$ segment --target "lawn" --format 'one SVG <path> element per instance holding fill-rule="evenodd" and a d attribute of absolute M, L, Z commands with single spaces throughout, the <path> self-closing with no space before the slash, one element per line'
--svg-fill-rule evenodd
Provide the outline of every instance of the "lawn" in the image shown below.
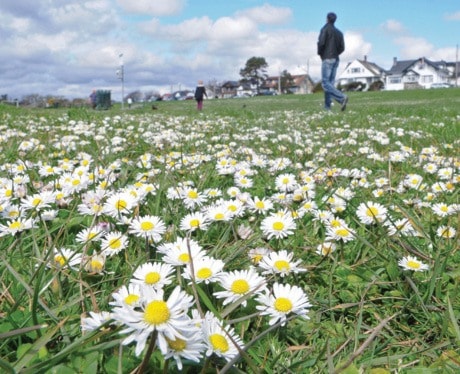
<path fill-rule="evenodd" d="M 323 373 L 455 373 L 460 371 L 460 272 L 459 195 L 460 173 L 460 88 L 415 91 L 352 93 L 345 113 L 337 105 L 330 114 L 322 110 L 322 95 L 292 95 L 204 101 L 204 111 L 197 112 L 193 101 L 140 104 L 123 110 L 117 105 L 104 112 L 85 108 L 29 109 L 0 106 L 0 371 L 7 373 Z"/>

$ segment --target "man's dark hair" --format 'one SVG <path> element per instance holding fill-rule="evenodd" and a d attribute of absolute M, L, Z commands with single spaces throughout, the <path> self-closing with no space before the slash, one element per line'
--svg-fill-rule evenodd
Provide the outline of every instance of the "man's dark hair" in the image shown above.
<path fill-rule="evenodd" d="M 328 22 L 333 24 L 333 22 L 334 24 L 337 18 L 336 14 L 332 12 L 331 12 L 327 14 L 327 18 Z"/>

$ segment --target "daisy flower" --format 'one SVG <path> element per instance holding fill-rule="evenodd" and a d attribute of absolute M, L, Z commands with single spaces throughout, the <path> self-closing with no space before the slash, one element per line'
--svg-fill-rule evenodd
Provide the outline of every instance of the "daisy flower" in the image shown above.
<path fill-rule="evenodd" d="M 115 307 L 112 312 L 113 318 L 126 327 L 119 333 L 131 335 L 124 339 L 122 344 L 127 345 L 134 341 L 136 342 L 135 355 L 139 356 L 144 349 L 147 341 L 153 331 L 158 331 L 158 345 L 162 353 L 166 353 L 168 349 L 167 339 L 174 341 L 178 338 L 185 340 L 187 338 L 180 332 L 189 328 L 190 320 L 185 314 L 193 304 L 193 298 L 183 291 L 177 286 L 166 301 L 164 299 L 164 293 L 162 289 L 156 290 L 149 287 L 142 289 L 142 300 L 139 306 L 135 308 L 127 307 Z"/>
<path fill-rule="evenodd" d="M 330 254 L 336 250 L 336 244 L 333 242 L 323 242 L 323 243 L 318 245 L 317 248 L 316 253 L 322 256 L 329 256 Z"/>
<path fill-rule="evenodd" d="M 224 291 L 219 291 L 212 294 L 217 298 L 224 298 L 223 304 L 224 306 L 237 300 L 246 295 L 251 295 L 261 293 L 265 288 L 266 280 L 255 271 L 251 266 L 248 270 L 233 271 L 228 273 L 224 272 L 219 276 L 219 283 L 222 288 L 224 288 Z M 241 304 L 244 308 L 246 305 L 248 300 L 244 300 Z"/>
<path fill-rule="evenodd" d="M 98 329 L 104 324 L 107 322 L 113 320 L 112 315 L 110 312 L 104 311 L 98 313 L 91 311 L 89 313 L 89 317 L 82 318 L 81 327 L 83 333 L 90 331 L 93 331 Z"/>
<path fill-rule="evenodd" d="M 206 215 L 211 222 L 221 221 L 223 222 L 230 221 L 234 214 L 223 205 L 219 204 L 220 205 L 215 205 L 208 207 L 205 211 Z"/>
<path fill-rule="evenodd" d="M 175 242 L 171 243 L 165 243 L 159 246 L 157 250 L 164 255 L 162 261 L 173 266 L 183 266 L 189 264 L 191 260 L 196 261 L 205 256 L 205 253 L 199 243 L 192 239 L 181 238 L 177 238 Z"/>
<path fill-rule="evenodd" d="M 58 249 L 54 248 L 53 255 L 51 263 L 47 266 L 57 268 L 64 268 L 69 267 L 75 270 L 80 266 L 82 259 L 82 255 L 72 250 L 67 248 L 62 248 Z"/>
<path fill-rule="evenodd" d="M 438 204 L 433 204 L 432 209 L 435 214 L 440 217 L 446 217 L 451 214 L 452 214 L 452 210 L 448 204 L 444 203 L 436 203 Z"/>
<path fill-rule="evenodd" d="M 196 283 L 200 283 L 203 282 L 207 284 L 216 280 L 216 279 L 220 274 L 225 264 L 222 260 L 212 258 L 211 257 L 206 256 L 193 261 L 193 276 Z M 192 279 L 192 273 L 191 266 L 189 265 L 184 269 L 183 276 L 186 279 Z"/>
<path fill-rule="evenodd" d="M 32 228 L 35 227 L 35 221 L 31 218 L 27 219 L 19 217 L 20 218 L 9 220 L 5 225 L 1 224 L 0 225 L 0 237 L 8 235 L 12 235 L 13 236 L 18 233 Z"/>
<path fill-rule="evenodd" d="M 144 284 L 151 287 L 155 289 L 160 289 L 172 282 L 171 275 L 174 269 L 171 265 L 162 263 L 154 262 L 156 263 L 146 263 L 138 267 L 133 274 L 132 282 L 136 284 Z"/>
<path fill-rule="evenodd" d="M 117 218 L 123 215 L 127 215 L 131 214 L 133 210 L 137 203 L 136 198 L 132 194 L 125 192 L 119 192 L 115 193 L 108 198 L 104 205 L 104 213 L 112 217 Z"/>
<path fill-rule="evenodd" d="M 127 247 L 128 243 L 128 237 L 120 232 L 117 231 L 113 232 L 109 232 L 102 238 L 101 243 L 101 249 L 103 254 L 110 257 L 118 253 Z"/>
<path fill-rule="evenodd" d="M 265 214 L 269 211 L 273 209 L 273 202 L 266 198 L 259 199 L 256 195 L 253 199 L 249 199 L 247 205 L 248 203 L 249 210 L 255 213 L 260 214 Z"/>
<path fill-rule="evenodd" d="M 278 252 L 274 251 L 263 257 L 261 261 L 259 262 L 259 266 L 264 270 L 262 274 L 277 274 L 283 277 L 287 275 L 292 273 L 296 273 L 305 272 L 307 269 L 300 268 L 301 260 L 293 261 L 294 252 L 289 252 L 289 254 L 287 250 L 282 250 Z"/>
<path fill-rule="evenodd" d="M 234 199 L 228 200 L 224 200 L 222 201 L 222 205 L 231 213 L 233 217 L 239 217 L 245 214 L 245 207 L 243 201 L 237 198 Z"/>
<path fill-rule="evenodd" d="M 181 191 L 181 197 L 183 201 L 185 206 L 189 209 L 193 209 L 201 206 L 205 203 L 207 199 L 207 195 L 203 193 L 198 192 L 197 188 L 189 187 Z"/>
<path fill-rule="evenodd" d="M 261 311 L 261 315 L 270 315 L 269 325 L 273 325 L 279 321 L 281 322 L 281 326 L 285 325 L 287 321 L 287 316 L 291 314 L 295 314 L 303 318 L 308 319 L 307 313 L 309 308 L 311 307 L 307 296 L 300 287 L 294 285 L 274 283 L 272 292 L 267 291 L 256 298 L 260 305 L 255 308 Z"/>
<path fill-rule="evenodd" d="M 405 270 L 420 271 L 424 271 L 429 269 L 429 266 L 425 264 L 420 261 L 415 257 L 408 255 L 410 256 L 403 257 L 397 264 Z"/>
<path fill-rule="evenodd" d="M 293 234 L 296 227 L 294 220 L 291 214 L 278 214 L 274 213 L 264 219 L 261 223 L 261 228 L 263 235 L 269 239 L 273 238 L 281 239 Z"/>
<path fill-rule="evenodd" d="M 353 240 L 355 236 L 355 232 L 345 224 L 341 225 L 327 225 L 326 232 L 326 241 L 340 241 L 347 242 Z"/>
<path fill-rule="evenodd" d="M 243 343 L 240 337 L 235 332 L 231 326 L 227 325 L 224 327 L 221 321 L 210 312 L 207 312 L 202 324 L 202 329 L 206 346 L 207 347 L 206 356 L 210 356 L 214 354 L 225 359 L 225 360 L 230 361 L 239 354 L 238 348 L 244 349 Z"/>
<path fill-rule="evenodd" d="M 166 232 L 166 227 L 164 223 L 160 217 L 147 215 L 142 217 L 134 218 L 131 222 L 129 226 L 129 233 L 133 234 L 139 237 L 142 237 L 155 242 L 158 242 L 162 240 L 162 235 Z"/>
<path fill-rule="evenodd" d="M 183 366 L 182 359 L 193 361 L 199 363 L 204 351 L 206 347 L 205 342 L 204 344 L 202 329 L 190 323 L 187 329 L 181 330 L 184 339 L 177 337 L 173 339 L 166 338 L 167 346 L 167 350 L 164 354 L 165 361 L 172 357 L 175 360 L 178 370 L 182 370 Z"/>
<path fill-rule="evenodd" d="M 386 220 L 387 214 L 387 209 L 382 205 L 378 203 L 370 202 L 362 203 L 358 206 L 356 213 L 361 223 L 368 225 L 376 223 L 380 223 Z"/>
<path fill-rule="evenodd" d="M 256 248 L 252 248 L 248 253 L 248 255 L 250 259 L 253 264 L 258 265 L 265 255 L 266 256 L 273 251 L 270 250 L 270 249 L 262 247 L 258 247 Z"/>
<path fill-rule="evenodd" d="M 407 236 L 415 236 L 417 235 L 417 231 L 413 226 L 410 220 L 406 218 L 402 218 L 397 220 L 393 222 L 391 221 L 386 221 L 385 224 L 386 228 L 387 226 L 388 235 L 391 236 L 398 234 L 404 235 Z"/>
<path fill-rule="evenodd" d="M 102 231 L 98 226 L 93 226 L 95 227 L 90 227 L 83 230 L 78 233 L 76 237 L 76 242 L 81 243 L 79 244 L 84 244 L 88 243 L 92 241 L 99 241 L 101 240 L 100 235 Z"/>
<path fill-rule="evenodd" d="M 119 288 L 116 292 L 112 293 L 112 298 L 115 300 L 108 303 L 113 306 L 134 308 L 140 305 L 142 296 L 142 286 L 139 284 L 131 282 L 127 287 L 124 285 Z"/>
<path fill-rule="evenodd" d="M 96 253 L 91 256 L 88 257 L 83 260 L 84 264 L 85 270 L 90 273 L 94 273 L 99 274 L 103 272 L 105 264 L 105 255 Z"/>
<path fill-rule="evenodd" d="M 21 202 L 21 207 L 25 210 L 31 210 L 40 211 L 51 207 L 49 206 L 55 202 L 55 193 L 51 191 L 43 191 L 43 192 L 24 198 Z"/>
<path fill-rule="evenodd" d="M 180 222 L 180 229 L 188 232 L 192 232 L 199 229 L 204 231 L 208 229 L 209 223 L 210 223 L 205 214 L 198 212 L 194 212 L 196 213 L 191 213 L 182 218 Z"/>
<path fill-rule="evenodd" d="M 439 227 L 438 228 L 436 232 L 438 237 L 440 237 L 446 239 L 451 239 L 455 237 L 456 233 L 456 231 L 454 227 L 448 226 L 443 225 Z"/>

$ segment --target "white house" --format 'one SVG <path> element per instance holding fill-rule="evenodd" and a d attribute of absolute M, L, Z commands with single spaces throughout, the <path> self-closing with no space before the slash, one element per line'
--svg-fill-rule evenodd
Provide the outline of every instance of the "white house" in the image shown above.
<path fill-rule="evenodd" d="M 437 62 L 433 62 L 423 57 L 415 60 L 398 61 L 395 57 L 391 69 L 387 72 L 385 82 L 385 90 L 400 90 L 418 88 L 430 88 L 432 84 L 443 83 L 448 83 L 451 79 L 452 74 L 447 68 L 447 63 L 443 61 Z"/>
<path fill-rule="evenodd" d="M 338 85 L 344 86 L 353 82 L 360 82 L 365 84 L 365 90 L 369 89 L 370 85 L 375 82 L 380 81 L 385 82 L 385 70 L 376 64 L 367 60 L 367 56 L 364 56 L 363 60 L 356 59 L 348 64 L 340 75 L 338 79 Z"/>

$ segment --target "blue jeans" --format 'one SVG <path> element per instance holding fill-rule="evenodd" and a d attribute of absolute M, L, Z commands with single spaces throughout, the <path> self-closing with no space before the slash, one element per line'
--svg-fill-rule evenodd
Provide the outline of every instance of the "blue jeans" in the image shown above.
<path fill-rule="evenodd" d="M 341 103 L 345 100 L 345 95 L 335 87 L 335 81 L 337 70 L 339 63 L 339 58 L 335 59 L 326 59 L 322 61 L 322 67 L 321 71 L 322 77 L 322 86 L 324 91 L 325 103 L 325 109 L 329 110 L 331 106 L 332 98 Z"/>

